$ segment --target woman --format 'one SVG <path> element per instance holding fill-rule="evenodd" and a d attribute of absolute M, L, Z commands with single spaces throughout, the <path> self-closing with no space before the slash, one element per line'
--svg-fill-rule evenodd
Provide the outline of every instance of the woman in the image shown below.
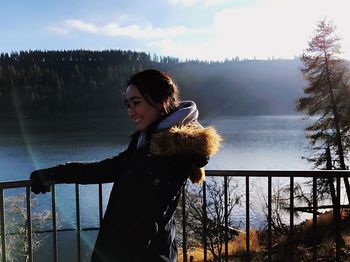
<path fill-rule="evenodd" d="M 131 141 L 127 149 L 115 157 L 98 162 L 90 163 L 69 163 L 35 171 L 31 174 L 32 190 L 35 194 L 48 192 L 49 188 L 45 187 L 45 181 L 53 181 L 57 183 L 75 183 L 86 184 L 114 182 L 109 201 L 96 242 L 91 261 L 177 261 L 177 251 L 175 239 L 175 227 L 174 214 L 181 191 L 188 178 L 194 183 L 200 183 L 204 178 L 204 171 L 202 167 L 207 164 L 210 155 L 214 154 L 218 149 L 221 139 L 213 127 L 203 128 L 197 121 L 198 111 L 194 102 L 190 101 L 180 102 L 178 89 L 169 75 L 157 70 L 147 70 L 136 74 L 128 81 L 125 97 L 125 104 L 128 110 L 128 115 L 135 123 L 137 130 L 131 137 Z"/>

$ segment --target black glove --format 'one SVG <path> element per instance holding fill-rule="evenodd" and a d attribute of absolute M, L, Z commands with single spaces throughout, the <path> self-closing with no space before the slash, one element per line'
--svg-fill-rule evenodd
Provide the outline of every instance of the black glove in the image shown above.
<path fill-rule="evenodd" d="M 48 182 L 51 181 L 50 176 L 52 175 L 53 171 L 49 168 L 47 169 L 43 169 L 35 170 L 35 171 L 31 173 L 30 177 L 31 183 L 31 191 L 36 194 L 50 192 L 50 185 L 48 185 Z"/>

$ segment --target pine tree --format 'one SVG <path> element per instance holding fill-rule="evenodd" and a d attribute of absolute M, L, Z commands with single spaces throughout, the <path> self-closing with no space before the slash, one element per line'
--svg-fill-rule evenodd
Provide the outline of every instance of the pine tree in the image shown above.
<path fill-rule="evenodd" d="M 328 21 L 325 18 L 317 23 L 317 27 L 314 35 L 309 43 L 309 46 L 302 55 L 301 59 L 304 66 L 301 70 L 305 79 L 309 83 L 303 92 L 308 96 L 297 99 L 297 110 L 303 111 L 307 114 L 316 118 L 316 120 L 313 124 L 306 128 L 307 132 L 306 136 L 310 139 L 311 145 L 314 150 L 314 154 L 307 159 L 314 163 L 315 168 L 328 169 L 339 169 L 343 170 L 348 169 L 345 162 L 349 146 L 348 134 L 349 130 L 349 115 L 346 108 L 349 100 L 348 68 L 344 60 L 339 57 L 341 53 L 340 37 L 336 35 L 336 28 L 332 21 Z M 326 183 L 329 187 L 329 191 L 334 192 L 333 180 L 327 179 L 319 183 Z M 350 201 L 350 187 L 348 179 L 344 178 L 345 185 L 348 198 Z M 329 159 L 332 159 L 332 164 L 329 163 Z"/>

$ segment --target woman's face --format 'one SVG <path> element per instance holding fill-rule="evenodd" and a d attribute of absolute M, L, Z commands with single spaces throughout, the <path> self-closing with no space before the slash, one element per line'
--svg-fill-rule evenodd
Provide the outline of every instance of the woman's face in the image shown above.
<path fill-rule="evenodd" d="M 156 104 L 152 105 L 141 95 L 137 88 L 133 85 L 128 85 L 125 95 L 125 104 L 128 110 L 128 116 L 133 120 L 136 125 L 136 128 L 141 131 L 145 130 L 151 124 L 158 119 L 161 115 L 161 108 L 162 108 L 160 104 Z"/>

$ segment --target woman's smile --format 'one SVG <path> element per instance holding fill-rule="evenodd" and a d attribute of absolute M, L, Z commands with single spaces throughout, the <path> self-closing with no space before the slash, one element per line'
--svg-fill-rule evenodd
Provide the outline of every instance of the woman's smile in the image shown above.
<path fill-rule="evenodd" d="M 142 131 L 144 130 L 161 116 L 161 109 L 160 111 L 161 106 L 156 104 L 154 105 L 150 104 L 140 93 L 136 86 L 132 85 L 129 85 L 126 91 L 125 96 L 125 104 L 128 110 L 128 114 L 130 118 L 134 121 L 138 130 Z"/>

